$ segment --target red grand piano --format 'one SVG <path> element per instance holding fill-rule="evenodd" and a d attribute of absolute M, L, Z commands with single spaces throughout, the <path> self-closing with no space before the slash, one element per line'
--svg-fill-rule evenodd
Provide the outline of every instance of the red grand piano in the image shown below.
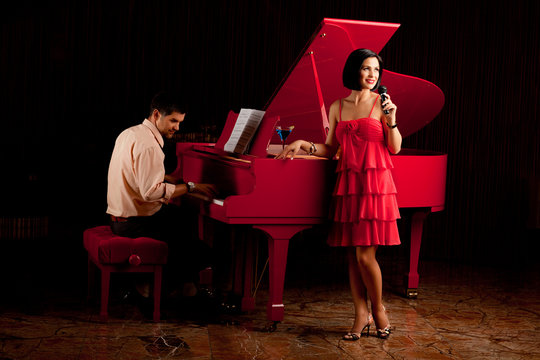
<path fill-rule="evenodd" d="M 265 107 L 266 113 L 246 155 L 225 152 L 223 148 L 231 133 L 238 114 L 230 113 L 217 144 L 194 144 L 178 143 L 177 150 L 179 168 L 185 181 L 216 183 L 223 197 L 222 202 L 198 202 L 201 219 L 207 217 L 229 224 L 248 224 L 267 233 L 269 260 L 269 297 L 267 305 L 268 320 L 281 321 L 284 315 L 283 290 L 289 240 L 300 231 L 328 221 L 328 206 L 334 182 L 336 161 L 311 156 L 297 157 L 293 160 L 275 160 L 274 156 L 281 148 L 280 140 L 275 133 L 275 124 L 296 126 L 288 141 L 299 138 L 324 144 L 328 130 L 327 109 L 334 100 L 348 95 L 349 91 L 342 85 L 341 74 L 346 58 L 353 49 L 368 48 L 379 53 L 400 24 L 331 19 L 324 19 L 281 84 Z M 439 153 L 402 148 L 401 154 L 392 157 L 395 167 L 393 174 L 398 191 L 399 208 L 413 208 L 409 271 L 406 277 L 407 294 L 415 297 L 419 279 L 417 270 L 423 222 L 429 211 L 441 211 L 444 207 L 447 155 Z M 398 117 L 399 129 L 404 137 L 417 131 L 431 121 L 440 111 L 444 103 L 444 95 L 438 87 L 424 80 L 391 72 L 385 69 L 381 80 L 399 108 Z M 251 272 L 246 270 L 242 306 L 244 310 L 253 309 L 255 300 L 250 296 Z M 251 268 L 251 258 L 247 256 L 246 268 Z"/>

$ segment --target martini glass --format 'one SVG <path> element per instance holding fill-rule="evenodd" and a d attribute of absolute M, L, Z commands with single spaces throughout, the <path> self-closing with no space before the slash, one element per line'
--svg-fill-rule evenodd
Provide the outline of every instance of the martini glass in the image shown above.
<path fill-rule="evenodd" d="M 276 131 L 280 137 L 282 144 L 282 149 L 284 149 L 285 143 L 287 138 L 293 130 L 294 128 L 294 126 L 283 127 L 281 126 L 277 126 L 276 129 Z"/>

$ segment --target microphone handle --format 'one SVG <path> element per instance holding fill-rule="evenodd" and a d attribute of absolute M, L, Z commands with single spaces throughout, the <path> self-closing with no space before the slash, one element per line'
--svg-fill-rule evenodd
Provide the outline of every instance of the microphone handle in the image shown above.
<path fill-rule="evenodd" d="M 386 94 L 387 93 L 382 93 L 380 94 L 381 98 L 381 103 L 385 101 L 387 99 Z M 384 114 L 388 115 L 389 114 L 389 110 L 383 110 Z"/>

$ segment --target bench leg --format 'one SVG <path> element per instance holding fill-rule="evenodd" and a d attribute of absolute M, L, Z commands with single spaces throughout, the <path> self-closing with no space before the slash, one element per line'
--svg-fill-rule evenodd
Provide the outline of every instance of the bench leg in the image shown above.
<path fill-rule="evenodd" d="M 108 302 L 109 298 L 110 278 L 110 270 L 105 267 L 101 268 L 101 298 L 100 321 L 107 321 L 108 317 Z"/>
<path fill-rule="evenodd" d="M 96 267 L 91 260 L 89 256 L 88 255 L 87 283 L 87 302 L 90 303 L 94 297 L 95 283 L 95 277 Z"/>

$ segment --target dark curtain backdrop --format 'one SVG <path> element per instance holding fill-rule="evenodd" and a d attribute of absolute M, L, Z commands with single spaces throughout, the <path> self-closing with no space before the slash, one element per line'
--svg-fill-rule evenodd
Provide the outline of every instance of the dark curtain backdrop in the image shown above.
<path fill-rule="evenodd" d="M 323 17 L 401 23 L 400 28 L 381 53 L 389 70 L 430 80 L 443 90 L 447 101 L 441 113 L 422 130 L 404 140 L 404 146 L 448 153 L 446 210 L 429 216 L 425 227 L 421 258 L 487 264 L 535 262 L 539 239 L 539 184 L 540 128 L 538 124 L 539 2 L 519 0 L 502 4 L 490 1 L 470 1 L 462 7 L 453 1 L 249 1 L 91 1 L 35 2 L 22 0 L 1 6 L 0 71 L 2 122 L 1 140 L 2 164 L 2 217 L 44 213 L 49 219 L 49 236 L 61 249 L 80 248 L 82 229 L 103 222 L 106 205 L 106 172 L 115 137 L 126 127 L 139 123 L 145 117 L 151 96 L 160 89 L 186 88 L 190 94 L 192 108 L 182 131 L 219 135 L 228 111 L 248 107 L 262 109 Z"/>

